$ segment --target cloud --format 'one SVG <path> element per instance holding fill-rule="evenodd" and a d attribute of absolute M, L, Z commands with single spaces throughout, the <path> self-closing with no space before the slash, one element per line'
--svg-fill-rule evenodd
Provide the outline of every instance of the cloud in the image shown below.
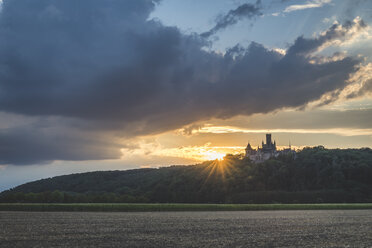
<path fill-rule="evenodd" d="M 353 21 L 347 21 L 342 25 L 338 23 L 333 24 L 329 29 L 323 32 L 317 37 L 312 39 L 308 39 L 301 36 L 297 38 L 294 45 L 289 48 L 288 51 L 289 54 L 306 54 L 319 51 L 329 46 L 334 45 L 339 45 L 345 42 L 351 41 L 365 30 L 368 27 L 360 17 L 356 17 Z"/>
<path fill-rule="evenodd" d="M 344 136 L 367 135 L 372 135 L 372 109 L 368 108 L 364 109 L 360 109 L 360 104 L 357 109 L 339 110 L 333 110 L 325 109 L 321 110 L 295 111 L 281 111 L 276 113 L 266 114 L 257 114 L 247 117 L 236 117 L 227 121 L 212 120 L 202 123 L 194 124 L 191 126 L 187 126 L 187 133 L 181 128 L 177 133 L 180 135 L 192 135 L 200 133 L 214 133 L 218 134 L 231 133 L 263 133 L 267 132 L 282 133 L 331 133 Z"/>
<path fill-rule="evenodd" d="M 313 1 L 308 1 L 304 4 L 299 4 L 291 5 L 285 8 L 284 12 L 286 13 L 296 11 L 312 8 L 318 8 L 322 7 L 327 4 L 329 4 L 333 1 L 331 0 L 311 0 Z"/>
<path fill-rule="evenodd" d="M 72 160 L 76 161 L 83 160 L 98 160 L 114 158 L 120 158 L 121 154 L 119 149 L 123 147 L 111 140 L 107 141 L 99 137 L 99 135 L 86 135 L 74 132 L 71 129 L 66 132 L 61 131 L 56 132 L 47 128 L 36 127 L 19 127 L 0 130 L 0 164 L 26 165 L 31 164 L 42 164 L 51 162 L 55 160 Z"/>
<path fill-rule="evenodd" d="M 346 129 L 341 128 L 319 129 L 261 129 L 250 129 L 242 128 L 227 126 L 208 126 L 203 128 L 195 133 L 207 133 L 218 134 L 241 133 L 286 133 L 309 134 L 335 134 L 343 136 L 348 136 L 367 135 L 372 136 L 372 129 L 350 129 L 346 128 Z"/>
<path fill-rule="evenodd" d="M 260 8 L 261 1 L 259 0 L 254 4 L 246 3 L 239 6 L 235 9 L 234 10 L 230 10 L 227 14 L 220 16 L 216 19 L 216 23 L 214 27 L 208 31 L 201 34 L 202 37 L 207 38 L 213 35 L 217 32 L 237 23 L 240 20 L 245 18 L 248 19 L 252 19 L 258 16 L 262 16 L 261 7 Z"/>
<path fill-rule="evenodd" d="M 355 98 L 367 95 L 372 93 L 372 78 L 369 78 L 371 79 L 365 81 L 358 90 L 354 91 L 347 95 L 347 98 Z"/>
<path fill-rule="evenodd" d="M 185 35 L 175 27 L 167 27 L 155 20 L 147 19 L 157 4 L 149 0 L 63 0 L 4 0 L 0 18 L 0 111 L 31 117 L 39 120 L 37 125 L 26 125 L 15 128 L 2 128 L 0 134 L 0 164 L 31 164 L 57 160 L 76 160 L 117 158 L 121 146 L 132 138 L 174 130 L 186 125 L 212 118 L 229 118 L 234 116 L 268 112 L 288 107 L 300 107 L 320 98 L 325 94 L 344 88 L 348 83 L 349 76 L 356 72 L 362 59 L 345 56 L 335 61 L 329 60 L 319 63 L 312 63 L 313 53 L 325 45 L 337 40 L 348 39 L 349 31 L 358 26 L 362 27 L 361 22 L 333 27 L 315 38 L 298 38 L 284 53 L 269 49 L 253 41 L 248 47 L 235 46 L 223 54 L 205 51 L 205 40 L 198 35 Z M 220 22 L 228 25 L 249 14 L 238 8 Z M 52 117 L 57 119 L 53 121 L 42 121 Z"/>

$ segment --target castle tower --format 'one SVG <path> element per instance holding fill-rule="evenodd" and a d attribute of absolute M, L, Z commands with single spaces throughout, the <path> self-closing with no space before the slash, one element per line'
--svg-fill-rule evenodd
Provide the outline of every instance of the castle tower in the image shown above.
<path fill-rule="evenodd" d="M 248 143 L 248 144 L 245 150 L 247 151 L 251 151 L 252 149 L 252 148 L 249 142 Z"/>
<path fill-rule="evenodd" d="M 266 134 L 266 145 L 269 147 L 273 146 L 272 145 L 271 138 L 271 134 Z"/>
<path fill-rule="evenodd" d="M 246 157 L 250 157 L 248 156 L 251 155 L 254 151 L 254 150 L 251 146 L 249 142 L 248 143 L 248 144 L 245 150 L 246 154 Z"/>

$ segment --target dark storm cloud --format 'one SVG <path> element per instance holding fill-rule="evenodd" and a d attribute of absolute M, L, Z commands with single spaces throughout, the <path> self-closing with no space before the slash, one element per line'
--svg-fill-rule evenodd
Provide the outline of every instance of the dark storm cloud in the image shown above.
<path fill-rule="evenodd" d="M 4 0 L 0 17 L 0 111 L 34 117 L 49 116 L 75 120 L 75 122 L 61 122 L 45 123 L 46 127 L 35 126 L 31 128 L 2 129 L 0 140 L 0 162 L 11 164 L 30 164 L 54 160 L 69 160 L 117 158 L 119 149 L 112 140 L 119 135 L 126 138 L 172 130 L 194 122 L 211 118 L 227 118 L 237 115 L 248 115 L 268 112 L 285 107 L 299 107 L 319 98 L 324 94 L 344 87 L 350 74 L 354 72 L 359 61 L 351 57 L 319 64 L 310 63 L 311 52 L 331 41 L 347 34 L 338 30 L 349 29 L 357 23 L 332 28 L 317 38 L 309 39 L 301 37 L 290 47 L 286 56 L 253 42 L 248 48 L 237 46 L 227 51 L 225 55 L 204 51 L 204 39 L 196 35 L 184 35 L 177 28 L 165 26 L 148 18 L 155 5 L 153 1 L 139 0 Z M 101 151 L 102 139 L 90 138 L 93 132 L 106 136 L 106 142 L 114 143 Z M 79 130 L 78 135 L 69 134 L 69 128 Z M 58 143 L 53 144 L 53 137 L 58 137 Z M 47 132 L 42 131 L 48 126 L 52 128 Z M 63 130 L 53 126 L 63 126 Z"/>
<path fill-rule="evenodd" d="M 214 27 L 208 31 L 201 34 L 201 36 L 206 38 L 209 37 L 219 31 L 237 23 L 240 20 L 245 19 L 243 18 L 249 19 L 253 19 L 254 17 L 261 16 L 262 14 L 260 5 L 262 1 L 258 0 L 255 4 L 246 3 L 239 6 L 235 9 L 234 10 L 230 10 L 227 14 L 220 16 L 216 19 L 216 23 Z"/>
<path fill-rule="evenodd" d="M 23 127 L 0 130 L 0 164 L 26 165 L 31 164 L 39 164 L 48 163 L 57 160 L 97 160 L 115 158 L 121 158 L 120 146 L 112 141 L 108 142 L 92 135 L 82 135 L 78 133 L 71 133 L 71 129 L 67 132 L 55 131 L 48 131 L 41 127 L 36 127 Z"/>

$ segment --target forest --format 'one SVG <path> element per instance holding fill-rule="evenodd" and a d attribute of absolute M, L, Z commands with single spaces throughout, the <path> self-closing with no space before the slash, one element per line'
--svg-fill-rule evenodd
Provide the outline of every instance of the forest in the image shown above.
<path fill-rule="evenodd" d="M 101 171 L 60 176 L 27 183 L 1 193 L 0 202 L 7 203 L 153 203 L 341 203 L 372 202 L 372 152 L 371 148 L 353 149 L 327 149 L 322 146 L 304 148 L 295 155 L 283 155 L 273 158 L 261 163 L 254 163 L 242 155 L 226 155 L 223 160 L 208 161 L 195 165 L 166 167 L 120 171 Z"/>

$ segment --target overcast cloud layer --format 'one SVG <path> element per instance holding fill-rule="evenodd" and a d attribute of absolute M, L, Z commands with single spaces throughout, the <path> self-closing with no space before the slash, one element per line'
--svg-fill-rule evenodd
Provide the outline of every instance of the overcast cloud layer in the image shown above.
<path fill-rule="evenodd" d="M 4 0 L 0 17 L 0 111 L 34 117 L 58 117 L 60 121 L 48 121 L 42 124 L 3 128 L 0 133 L 0 164 L 32 164 L 58 160 L 74 160 L 120 158 L 119 144 L 102 135 L 127 138 L 175 129 L 194 122 L 214 118 L 222 118 L 268 112 L 285 107 L 301 107 L 325 94 L 345 87 L 350 74 L 356 72 L 360 59 L 349 57 L 315 64 L 311 58 L 313 54 L 334 41 L 348 39 L 349 34 L 366 27 L 362 20 L 334 25 L 326 32 L 314 38 L 300 37 L 291 44 L 285 54 L 271 50 L 253 41 L 248 47 L 235 46 L 222 55 L 205 51 L 206 41 L 200 35 L 185 35 L 174 27 L 167 27 L 156 21 L 147 19 L 157 3 L 147 0 Z"/>

